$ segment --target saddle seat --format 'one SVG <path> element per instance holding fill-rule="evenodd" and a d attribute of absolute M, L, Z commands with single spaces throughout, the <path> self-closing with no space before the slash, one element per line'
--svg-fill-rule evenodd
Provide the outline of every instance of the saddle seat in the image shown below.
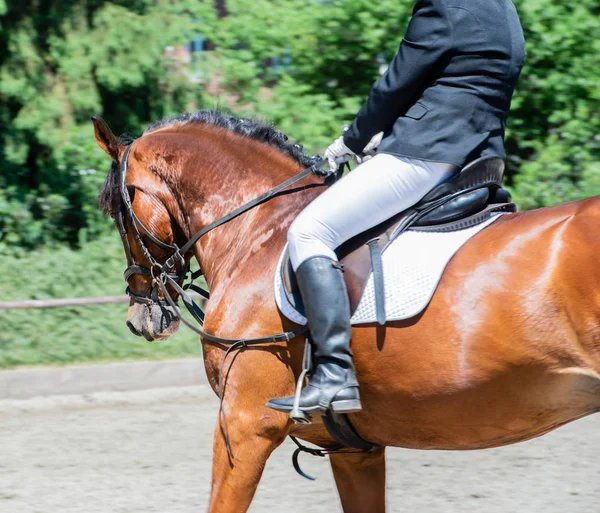
<path fill-rule="evenodd" d="M 484 157 L 471 163 L 445 182 L 437 186 L 424 196 L 420 202 L 385 222 L 349 240 L 336 250 L 337 257 L 344 267 L 344 276 L 349 295 L 352 313 L 356 311 L 370 275 L 377 266 L 375 254 L 381 255 L 392 241 L 408 229 L 421 231 L 446 232 L 462 230 L 486 222 L 494 212 L 516 212 L 517 208 L 511 201 L 510 193 L 501 187 L 505 166 L 504 160 L 496 157 Z M 304 316 L 302 303 L 296 280 L 287 253 L 282 260 L 281 274 L 286 296 L 292 306 Z"/>

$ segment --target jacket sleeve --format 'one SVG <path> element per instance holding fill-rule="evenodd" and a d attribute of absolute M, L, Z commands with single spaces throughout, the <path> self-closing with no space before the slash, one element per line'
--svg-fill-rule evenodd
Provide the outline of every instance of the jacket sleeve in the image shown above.
<path fill-rule="evenodd" d="M 445 53 L 451 48 L 452 42 L 451 26 L 444 0 L 417 0 L 405 37 L 402 41 L 398 52 L 385 73 L 373 86 L 366 102 L 356 117 L 350 128 L 344 133 L 344 142 L 355 153 L 360 154 L 374 135 L 391 127 L 398 117 L 404 114 L 415 100 L 415 96 L 423 87 L 429 74 L 436 66 Z"/>

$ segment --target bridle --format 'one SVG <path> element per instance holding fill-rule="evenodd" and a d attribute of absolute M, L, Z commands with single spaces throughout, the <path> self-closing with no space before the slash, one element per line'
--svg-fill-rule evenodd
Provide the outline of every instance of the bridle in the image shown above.
<path fill-rule="evenodd" d="M 241 206 L 195 233 L 181 248 L 174 244 L 168 244 L 155 237 L 134 212 L 131 199 L 126 183 L 129 155 L 134 143 L 131 143 L 126 149 L 119 165 L 120 179 L 119 183 L 122 206 L 114 217 L 123 239 L 128 262 L 128 266 L 124 273 L 124 278 L 127 282 L 135 274 L 152 277 L 151 284 L 143 294 L 134 294 L 128 285 L 126 292 L 135 304 L 170 306 L 185 325 L 209 341 L 229 345 L 249 345 L 273 342 L 286 342 L 306 332 L 307 327 L 267 337 L 251 339 L 225 339 L 206 333 L 202 328 L 204 321 L 204 313 L 185 290 L 193 290 L 208 300 L 210 296 L 208 291 L 194 284 L 193 281 L 204 275 L 201 269 L 190 274 L 191 282 L 183 285 L 191 271 L 186 258 L 200 238 L 211 231 L 272 198 L 289 187 L 312 174 L 324 176 L 321 170 L 327 161 L 316 156 L 313 165 L 251 201 Z M 135 240 L 148 263 L 149 268 L 136 263 L 128 240 L 123 209 L 132 227 Z M 142 232 L 155 245 L 171 254 L 162 265 L 152 255 L 143 241 Z M 179 295 L 187 309 L 200 326 L 193 325 L 182 316 L 177 301 L 172 299 L 167 287 L 169 286 Z M 343 165 L 337 173 L 325 182 L 327 185 L 341 176 Z M 159 297 L 159 290 L 163 293 L 164 300 Z"/>
<path fill-rule="evenodd" d="M 135 294 L 128 285 L 125 291 L 135 303 L 149 305 L 153 304 L 166 305 L 168 301 L 160 299 L 158 294 L 157 279 L 163 272 L 163 265 L 159 264 L 144 244 L 140 230 L 158 247 L 169 252 L 177 252 L 179 248 L 176 244 L 168 244 L 155 237 L 140 220 L 135 213 L 126 183 L 129 154 L 133 145 L 129 145 L 123 155 L 120 168 L 120 194 L 125 211 L 130 221 L 135 239 L 146 260 L 150 263 L 150 268 L 135 263 L 133 253 L 129 242 L 122 207 L 115 213 L 115 219 L 124 244 L 128 265 L 124 273 L 124 278 L 127 283 L 130 277 L 137 274 L 152 277 L 152 282 L 144 294 Z M 184 281 L 189 271 L 189 266 L 182 257 L 180 272 L 167 272 L 170 278 L 180 283 Z"/>

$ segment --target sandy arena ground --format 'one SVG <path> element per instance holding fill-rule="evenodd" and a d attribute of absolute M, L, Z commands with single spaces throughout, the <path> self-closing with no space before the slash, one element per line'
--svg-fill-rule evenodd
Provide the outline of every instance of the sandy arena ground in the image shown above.
<path fill-rule="evenodd" d="M 188 388 L 0 402 L 0 513 L 7 513 L 191 513 L 206 511 L 210 479 L 212 430 L 218 405 L 207 386 Z M 424 452 L 393 449 L 388 451 L 388 504 L 390 512 L 465 513 L 477 512 L 494 513 L 592 513 L 600 511 L 600 416 L 593 416 L 576 422 L 538 440 L 502 449 L 465 453 Z M 278 512 L 328 513 L 341 511 L 327 460 L 302 456 L 303 469 L 319 478 L 312 484 L 296 475 L 291 465 L 292 445 L 286 442 L 271 458 L 252 506 L 251 512 Z"/>

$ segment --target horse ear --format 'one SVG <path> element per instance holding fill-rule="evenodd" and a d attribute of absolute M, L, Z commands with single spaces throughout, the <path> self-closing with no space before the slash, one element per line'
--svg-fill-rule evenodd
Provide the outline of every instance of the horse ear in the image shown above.
<path fill-rule="evenodd" d="M 121 144 L 103 119 L 94 115 L 91 119 L 94 126 L 95 138 L 98 146 L 110 156 L 113 161 L 118 163 L 125 149 L 125 145 Z"/>

